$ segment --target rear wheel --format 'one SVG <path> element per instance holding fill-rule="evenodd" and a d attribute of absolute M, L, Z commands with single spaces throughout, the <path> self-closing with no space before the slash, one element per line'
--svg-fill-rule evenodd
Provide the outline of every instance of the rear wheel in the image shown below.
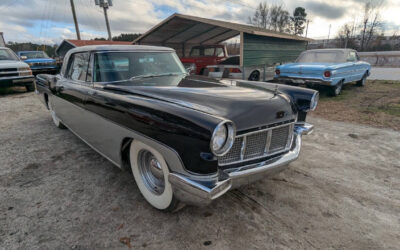
<path fill-rule="evenodd" d="M 330 95 L 332 96 L 336 96 L 340 95 L 341 92 L 343 87 L 343 81 L 341 81 L 334 86 L 330 88 Z"/>
<path fill-rule="evenodd" d="M 63 124 L 57 116 L 53 108 L 51 100 L 48 100 L 48 107 L 50 111 L 51 116 L 53 121 L 56 126 L 57 127 L 61 129 L 66 129 L 65 125 Z"/>
<path fill-rule="evenodd" d="M 181 206 L 179 201 L 174 197 L 172 187 L 168 180 L 169 170 L 165 160 L 159 152 L 153 148 L 139 141 L 135 140 L 131 143 L 130 150 L 130 163 L 135 181 L 141 193 L 148 203 L 157 209 L 164 211 L 176 211 L 183 206 Z"/>
<path fill-rule="evenodd" d="M 256 71 L 253 71 L 250 75 L 248 79 L 250 81 L 259 81 L 260 79 L 260 72 Z"/>

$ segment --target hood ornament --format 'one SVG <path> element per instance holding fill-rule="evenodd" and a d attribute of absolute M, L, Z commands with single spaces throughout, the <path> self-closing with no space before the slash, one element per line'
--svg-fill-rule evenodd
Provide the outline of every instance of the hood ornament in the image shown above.
<path fill-rule="evenodd" d="M 278 95 L 278 86 L 276 83 L 274 91 L 274 96 Z"/>

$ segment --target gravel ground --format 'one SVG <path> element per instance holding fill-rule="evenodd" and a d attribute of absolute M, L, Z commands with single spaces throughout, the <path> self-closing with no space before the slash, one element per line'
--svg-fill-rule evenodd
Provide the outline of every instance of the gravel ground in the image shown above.
<path fill-rule="evenodd" d="M 400 132 L 326 120 L 313 117 L 310 121 L 316 125 L 316 131 L 305 138 L 301 155 L 298 161 L 291 164 L 291 168 L 273 177 L 230 192 L 205 208 L 187 207 L 175 214 L 163 213 L 151 208 L 141 196 L 130 174 L 118 169 L 87 146 L 67 130 L 61 130 L 54 127 L 49 114 L 32 93 L 0 97 L 0 249 L 126 249 L 130 247 L 137 249 L 145 248 L 184 249 L 188 248 L 203 249 L 299 248 L 304 249 L 320 248 L 349 249 L 398 249 L 400 240 Z"/>

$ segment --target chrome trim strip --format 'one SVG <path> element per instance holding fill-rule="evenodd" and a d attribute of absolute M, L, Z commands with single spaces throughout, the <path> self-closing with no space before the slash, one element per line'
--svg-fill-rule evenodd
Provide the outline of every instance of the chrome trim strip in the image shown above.
<path fill-rule="evenodd" d="M 243 138 L 241 147 L 240 156 L 240 161 L 243 161 L 244 159 L 244 157 L 246 149 L 247 140 L 247 136 Z"/>
<path fill-rule="evenodd" d="M 269 150 L 271 142 L 272 136 L 272 130 L 269 130 L 267 133 L 267 139 L 265 147 L 264 154 L 267 154 Z"/>

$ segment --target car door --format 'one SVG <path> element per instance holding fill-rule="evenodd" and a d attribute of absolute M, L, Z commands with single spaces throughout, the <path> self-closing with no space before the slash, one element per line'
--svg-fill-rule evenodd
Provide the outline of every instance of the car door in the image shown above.
<path fill-rule="evenodd" d="M 86 111 L 84 106 L 88 92 L 91 90 L 91 82 L 89 73 L 89 64 L 90 52 L 79 52 L 71 55 L 68 64 L 66 72 L 62 75 L 58 76 L 56 84 L 56 92 L 52 97 L 52 103 L 55 107 L 56 114 L 66 126 L 83 138 L 87 130 Z"/>
<path fill-rule="evenodd" d="M 351 70 L 350 69 L 351 74 L 350 79 L 352 81 L 356 81 L 360 80 L 362 76 L 360 76 L 362 70 L 361 67 L 360 63 L 358 63 L 357 56 L 356 52 L 355 51 L 351 51 L 348 53 L 348 57 L 347 61 L 352 63 Z"/>

